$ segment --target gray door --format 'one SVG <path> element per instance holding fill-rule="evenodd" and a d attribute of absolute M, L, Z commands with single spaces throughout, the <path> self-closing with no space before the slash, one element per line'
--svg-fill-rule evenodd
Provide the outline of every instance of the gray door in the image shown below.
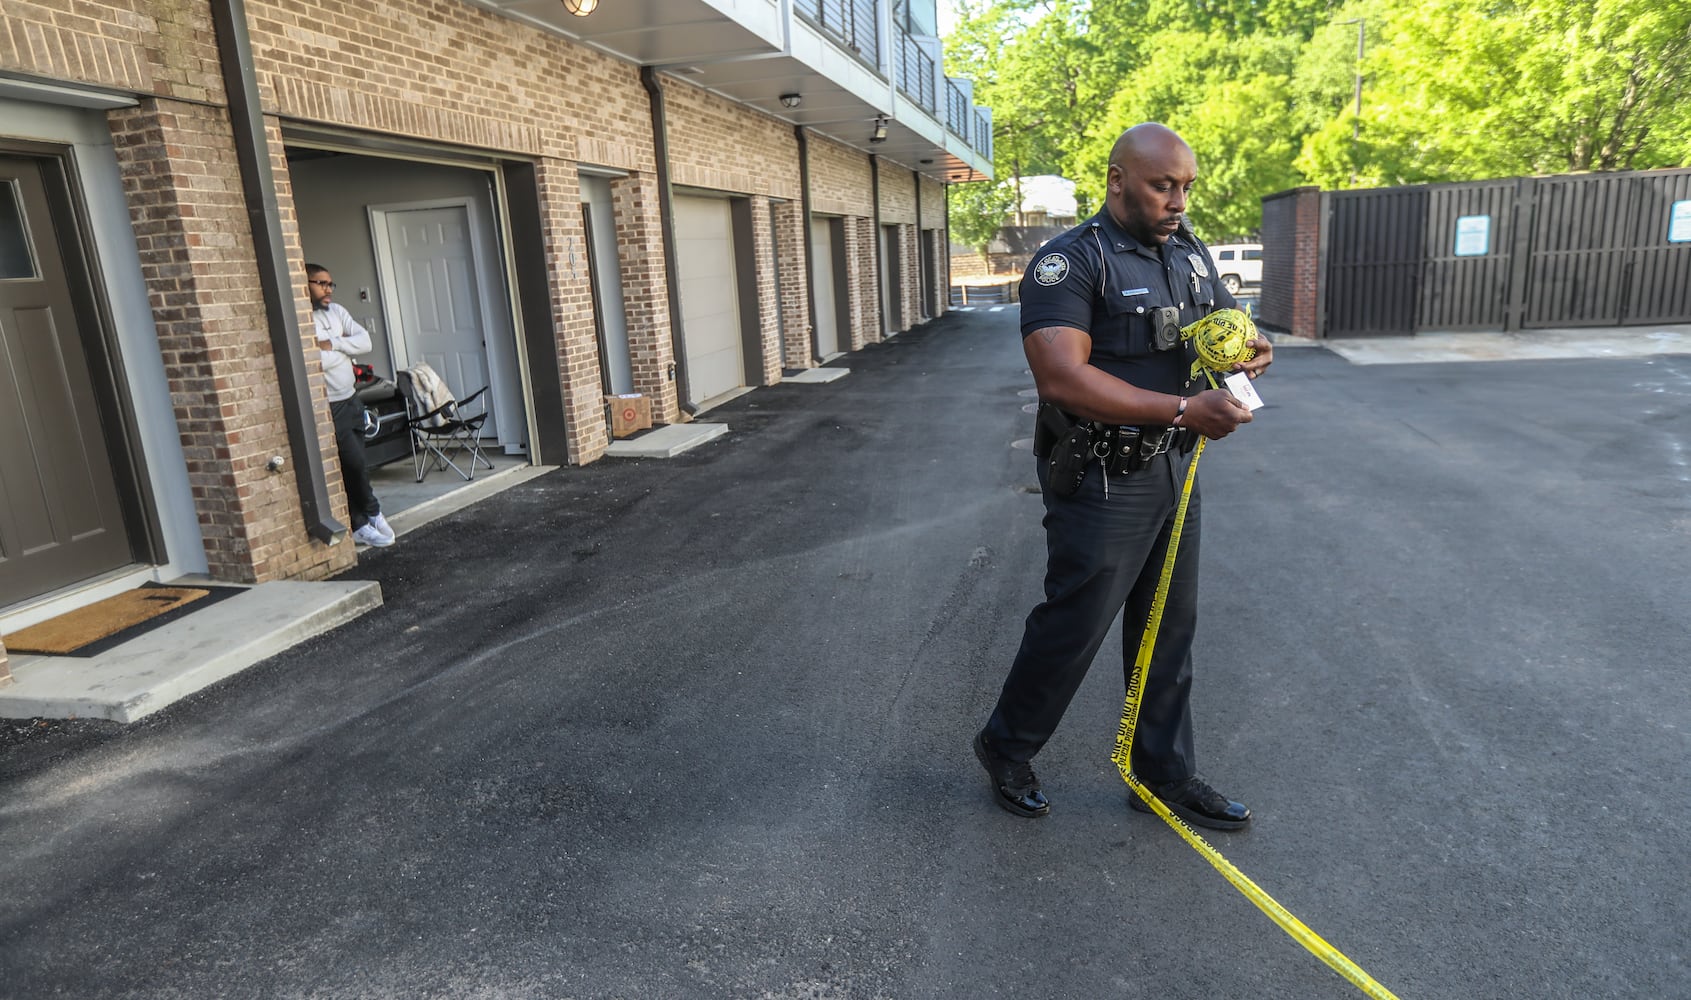
<path fill-rule="evenodd" d="M 880 278 L 882 297 L 882 320 L 884 333 L 891 334 L 901 331 L 904 327 L 902 312 L 900 244 L 898 225 L 885 225 L 881 227 L 882 262 L 885 269 Z"/>
<path fill-rule="evenodd" d="M 11 605 L 130 563 L 133 557 L 69 283 L 48 204 L 47 176 L 37 158 L 0 157 L 0 606 Z"/>
<path fill-rule="evenodd" d="M 813 218 L 811 222 L 812 236 L 811 243 L 812 251 L 811 266 L 814 302 L 816 314 L 813 319 L 819 361 L 826 360 L 842 351 L 839 330 L 837 285 L 834 249 L 834 230 L 838 225 L 838 220 L 827 218 Z"/>
<path fill-rule="evenodd" d="M 674 228 L 689 387 L 694 403 L 701 403 L 745 385 L 744 353 L 734 249 L 731 203 L 725 199 L 680 195 L 674 199 Z"/>
<path fill-rule="evenodd" d="M 471 239 L 468 210 L 461 206 L 386 212 L 386 219 L 407 364 L 426 363 L 444 379 L 456 398 L 462 399 L 489 384 L 490 376 L 482 296 Z M 495 409 L 490 405 L 484 435 L 497 438 Z"/>

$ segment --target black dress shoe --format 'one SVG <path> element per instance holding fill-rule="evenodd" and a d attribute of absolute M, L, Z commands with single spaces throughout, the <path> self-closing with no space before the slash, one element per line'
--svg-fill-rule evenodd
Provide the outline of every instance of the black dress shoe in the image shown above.
<path fill-rule="evenodd" d="M 1198 777 L 1193 776 L 1186 779 L 1158 786 L 1150 786 L 1150 790 L 1173 814 L 1194 825 L 1217 830 L 1235 830 L 1245 827 L 1251 818 L 1251 812 L 1244 804 L 1227 799 Z M 1149 813 L 1153 810 L 1135 792 L 1129 791 L 1129 806 L 1137 811 Z"/>
<path fill-rule="evenodd" d="M 1044 817 L 1049 811 L 1049 804 L 1029 763 L 1012 761 L 999 756 L 988 746 L 983 730 L 974 740 L 975 754 L 989 775 L 995 800 L 1003 809 L 1016 815 L 1028 818 Z"/>

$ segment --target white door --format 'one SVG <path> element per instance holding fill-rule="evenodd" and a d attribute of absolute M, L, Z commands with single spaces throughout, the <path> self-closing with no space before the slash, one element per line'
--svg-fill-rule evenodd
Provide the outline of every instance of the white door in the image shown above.
<path fill-rule="evenodd" d="M 686 352 L 687 375 L 693 403 L 701 403 L 745 385 L 744 360 L 730 202 L 723 199 L 681 196 L 674 198 L 676 251 Z"/>
<path fill-rule="evenodd" d="M 486 323 L 470 231 L 468 208 L 456 206 L 384 212 L 400 329 L 405 366 L 425 362 L 444 379 L 455 397 L 462 399 L 490 384 Z M 490 417 L 484 426 L 484 436 L 497 439 L 496 414 L 489 398 L 496 392 L 490 388 L 488 400 Z"/>
<path fill-rule="evenodd" d="M 825 361 L 841 352 L 838 324 L 835 269 L 832 238 L 834 220 L 826 218 L 813 218 L 811 222 L 811 241 L 812 247 L 811 276 L 816 314 L 813 320 L 816 333 L 818 360 Z"/>

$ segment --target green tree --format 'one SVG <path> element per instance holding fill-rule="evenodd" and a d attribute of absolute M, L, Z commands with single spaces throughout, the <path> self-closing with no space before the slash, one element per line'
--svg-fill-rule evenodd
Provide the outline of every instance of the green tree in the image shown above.
<path fill-rule="evenodd" d="M 1015 206 L 1014 193 L 1010 186 L 999 182 L 982 181 L 965 184 L 950 185 L 947 190 L 950 234 L 952 240 L 984 255 L 988 245 Z"/>

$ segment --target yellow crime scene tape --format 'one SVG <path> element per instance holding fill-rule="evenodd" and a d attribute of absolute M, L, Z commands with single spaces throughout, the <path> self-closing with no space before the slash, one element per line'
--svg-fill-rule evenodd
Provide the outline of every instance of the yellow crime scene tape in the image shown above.
<path fill-rule="evenodd" d="M 1302 922 L 1245 875 L 1181 819 L 1169 811 L 1131 771 L 1131 749 L 1142 693 L 1142 686 L 1159 631 L 1197 466 L 1207 440 L 1200 437 L 1187 472 L 1146 628 L 1142 636 L 1126 696 L 1112 759 L 1132 792 L 1256 906 L 1305 949 L 1375 1000 L 1397 1000 L 1396 996 Z M 1214 386 L 1213 371 L 1229 371 L 1233 363 L 1248 360 L 1256 352 L 1246 344 L 1256 329 L 1248 316 L 1235 310 L 1221 310 L 1197 321 L 1182 331 L 1198 350 L 1200 364 Z"/>

